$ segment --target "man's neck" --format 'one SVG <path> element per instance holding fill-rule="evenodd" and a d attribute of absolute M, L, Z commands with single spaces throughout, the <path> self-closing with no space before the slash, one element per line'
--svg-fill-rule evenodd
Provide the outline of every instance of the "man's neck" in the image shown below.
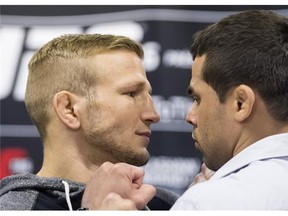
<path fill-rule="evenodd" d="M 43 166 L 37 174 L 38 176 L 47 177 L 56 177 L 68 179 L 86 184 L 89 180 L 92 174 L 99 166 L 92 163 L 88 160 L 82 155 L 78 152 L 74 151 L 68 151 L 54 150 L 47 148 L 44 151 L 44 157 Z"/>

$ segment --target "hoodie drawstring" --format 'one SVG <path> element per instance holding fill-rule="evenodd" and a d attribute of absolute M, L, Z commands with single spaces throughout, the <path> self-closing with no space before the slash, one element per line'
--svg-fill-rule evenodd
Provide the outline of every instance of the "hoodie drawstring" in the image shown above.
<path fill-rule="evenodd" d="M 62 179 L 62 184 L 64 185 L 66 200 L 68 207 L 70 211 L 74 211 L 73 210 L 70 197 L 70 190 L 68 182 L 67 182 L 63 180 Z M 148 206 L 146 205 L 144 208 L 144 210 L 150 210 Z M 86 209 L 85 209 L 83 210 L 88 210 Z"/>
<path fill-rule="evenodd" d="M 68 182 L 67 182 L 63 180 L 62 182 L 64 186 L 66 199 L 67 204 L 70 211 L 74 211 L 73 210 L 71 202 L 69 194 L 70 196 L 70 190 Z"/>

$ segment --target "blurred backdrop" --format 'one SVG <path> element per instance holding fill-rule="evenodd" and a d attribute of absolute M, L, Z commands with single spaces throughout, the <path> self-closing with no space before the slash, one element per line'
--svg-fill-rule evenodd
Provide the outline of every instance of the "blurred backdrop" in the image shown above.
<path fill-rule="evenodd" d="M 199 170 L 201 163 L 201 155 L 195 149 L 191 134 L 192 127 L 185 122 L 185 116 L 192 103 L 191 99 L 187 97 L 186 92 L 191 76 L 191 69 L 192 59 L 189 52 L 192 36 L 195 32 L 224 17 L 242 10 L 251 9 L 272 9 L 283 15 L 288 16 L 288 6 L 250 6 L 231 6 L 198 6 L 188 5 L 182 6 L 178 5 L 168 6 L 163 5 L 153 6 L 112 5 L 106 6 L 100 5 L 48 6 L 12 5 L 1 6 L 1 24 L 0 33 L 1 39 L 0 50 L 1 54 L 0 63 L 1 67 L 0 88 L 1 118 L 1 178 L 14 173 L 25 172 L 37 173 L 42 164 L 42 145 L 37 130 L 32 124 L 25 110 L 24 97 L 27 74 L 27 64 L 33 52 L 49 40 L 62 34 L 79 33 L 107 33 L 127 36 L 142 43 L 145 51 L 145 66 L 148 78 L 153 88 L 153 96 L 157 109 L 161 116 L 161 121 L 152 128 L 152 137 L 149 147 L 151 158 L 148 164 L 144 168 L 146 173 L 145 182 L 171 189 L 180 194 L 188 187 Z"/>

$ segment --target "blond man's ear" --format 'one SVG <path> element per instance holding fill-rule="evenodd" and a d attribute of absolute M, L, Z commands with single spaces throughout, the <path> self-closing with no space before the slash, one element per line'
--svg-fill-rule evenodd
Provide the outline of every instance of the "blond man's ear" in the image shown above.
<path fill-rule="evenodd" d="M 79 103 L 80 99 L 79 97 L 72 93 L 67 91 L 59 91 L 53 98 L 53 106 L 54 110 L 58 117 L 60 121 L 64 124 L 69 128 L 73 129 L 77 129 L 80 127 L 80 123 L 79 114 L 77 107 L 77 103 Z"/>

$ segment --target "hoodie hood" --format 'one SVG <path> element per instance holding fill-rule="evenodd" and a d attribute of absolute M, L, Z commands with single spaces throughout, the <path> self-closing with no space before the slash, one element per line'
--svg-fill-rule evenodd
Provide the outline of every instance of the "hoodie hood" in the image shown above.
<path fill-rule="evenodd" d="M 18 174 L 4 178 L 0 183 L 1 187 L 0 192 L 0 210 L 78 210 L 81 206 L 81 202 L 85 186 L 84 184 L 66 179 L 51 177 L 47 178 L 38 176 L 30 173 Z M 169 210 L 171 207 L 179 197 L 179 195 L 164 188 L 156 187 L 156 196 L 150 201 L 145 209 L 156 210 Z"/>
<path fill-rule="evenodd" d="M 58 178 L 52 178 L 40 177 L 36 175 L 29 173 L 24 174 L 19 174 L 7 177 L 1 180 L 0 198 L 1 204 L 1 209 L 9 210 L 9 208 L 16 210 L 16 209 L 23 210 L 41 209 L 44 207 L 41 205 L 49 206 L 50 209 L 65 210 L 69 209 L 68 204 L 69 206 L 70 199 L 73 204 L 73 209 L 76 209 L 80 207 L 83 193 L 85 185 L 83 184 L 66 179 Z M 63 181 L 68 183 L 68 188 L 64 185 Z M 19 197 L 22 200 L 19 203 Z M 64 194 L 67 193 L 68 197 Z M 48 203 L 51 202 L 51 205 Z"/>

